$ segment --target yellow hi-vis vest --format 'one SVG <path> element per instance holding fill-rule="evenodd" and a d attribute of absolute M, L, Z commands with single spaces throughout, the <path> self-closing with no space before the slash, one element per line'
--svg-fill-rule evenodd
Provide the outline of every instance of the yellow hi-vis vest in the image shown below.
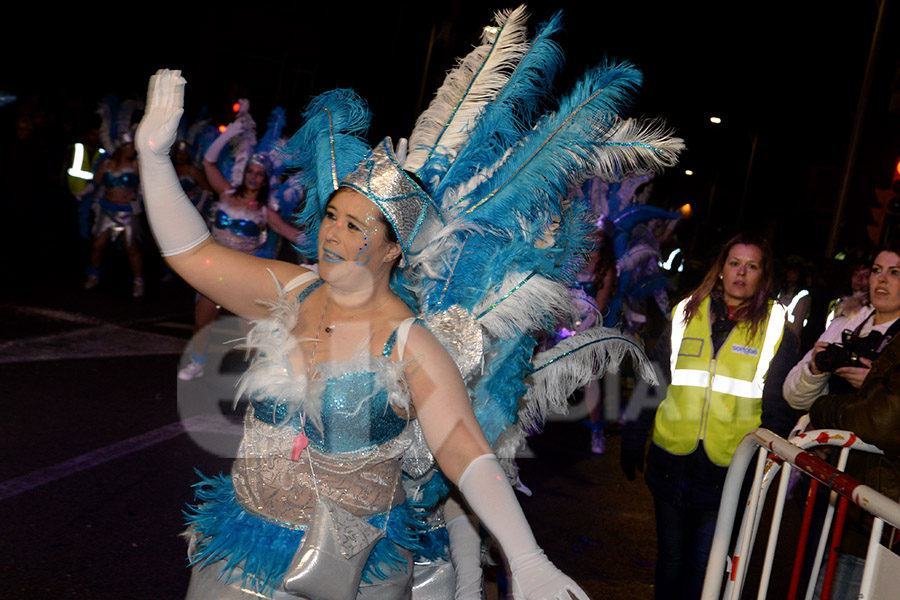
<path fill-rule="evenodd" d="M 710 322 L 710 299 L 706 297 L 689 323 L 683 324 L 683 313 L 687 300 L 682 301 L 673 311 L 672 328 L 671 382 L 655 416 L 653 442 L 674 455 L 690 455 L 702 441 L 707 456 L 717 465 L 727 466 L 744 435 L 761 424 L 764 378 L 780 343 L 786 319 L 786 311 L 780 303 L 770 301 L 768 317 L 751 339 L 749 323 L 739 323 L 730 332 L 717 354 L 713 353 Z"/>

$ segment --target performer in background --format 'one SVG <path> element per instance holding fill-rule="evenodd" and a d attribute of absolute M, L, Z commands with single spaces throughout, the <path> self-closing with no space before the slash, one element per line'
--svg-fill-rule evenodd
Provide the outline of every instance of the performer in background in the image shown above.
<path fill-rule="evenodd" d="M 257 254 L 265 251 L 269 228 L 292 241 L 296 242 L 301 232 L 282 218 L 276 201 L 269 196 L 270 186 L 269 179 L 272 169 L 272 161 L 268 154 L 263 152 L 253 153 L 246 162 L 240 185 L 234 187 L 215 164 L 219 155 L 231 139 L 241 134 L 246 127 L 243 120 L 236 120 L 209 146 L 202 161 L 205 178 L 217 198 L 205 213 L 208 217 L 213 237 L 217 243 L 229 248 L 250 254 Z M 204 374 L 209 342 L 209 327 L 219 317 L 221 306 L 203 294 L 198 294 L 195 306 L 194 334 L 191 341 L 190 354 L 191 360 L 177 373 L 180 380 L 189 381 Z"/>

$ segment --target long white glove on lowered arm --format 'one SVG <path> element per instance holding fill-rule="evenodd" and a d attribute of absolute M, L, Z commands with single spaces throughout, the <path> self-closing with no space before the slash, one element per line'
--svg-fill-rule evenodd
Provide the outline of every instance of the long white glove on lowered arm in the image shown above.
<path fill-rule="evenodd" d="M 187 251 L 203 242 L 210 234 L 205 221 L 184 193 L 169 155 L 169 151 L 176 137 L 178 124 L 183 113 L 184 81 L 179 71 L 161 70 L 151 77 L 144 116 L 137 130 L 135 138 L 142 189 L 149 222 L 162 256 L 172 256 Z"/>
<path fill-rule="evenodd" d="M 549 561 L 537 543 L 496 455 L 486 454 L 477 457 L 468 465 L 459 479 L 458 486 L 471 508 L 500 544 L 509 563 L 512 577 L 512 593 L 514 598 L 532 600 L 588 600 L 587 594 L 569 577 L 564 574 Z"/>

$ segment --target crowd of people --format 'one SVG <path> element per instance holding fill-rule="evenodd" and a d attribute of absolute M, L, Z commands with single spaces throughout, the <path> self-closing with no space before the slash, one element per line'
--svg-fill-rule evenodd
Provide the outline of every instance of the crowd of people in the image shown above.
<path fill-rule="evenodd" d="M 658 551 L 655 598 L 699 599 L 728 464 L 743 435 L 760 426 L 787 438 L 805 414 L 811 428 L 848 429 L 885 452 L 853 459 L 847 471 L 893 498 L 900 499 L 900 341 L 900 245 L 887 243 L 868 256 L 836 266 L 843 282 L 829 287 L 813 279 L 810 258 L 776 257 L 767 239 L 745 231 L 726 241 L 697 282 L 659 271 L 663 248 L 673 248 L 679 215 L 634 200 L 650 177 L 642 173 L 610 189 L 602 177 L 572 193 L 589 178 L 583 164 L 537 199 L 517 200 L 546 219 L 528 230 L 484 233 L 503 226 L 499 211 L 472 218 L 488 199 L 503 198 L 506 183 L 531 166 L 527 161 L 504 171 L 519 141 L 542 132 L 537 126 L 506 135 L 458 125 L 468 140 L 451 151 L 413 136 L 408 145 L 387 139 L 371 148 L 362 143 L 361 103 L 345 90 L 316 97 L 304 113 L 304 127 L 274 150 L 231 156 L 240 168 L 226 175 L 222 154 L 248 133 L 246 121 L 236 120 L 197 151 L 179 129 L 186 83 L 178 71 L 161 71 L 152 78 L 146 106 L 108 141 L 103 155 L 93 126 L 64 155 L 69 174 L 55 180 L 69 195 L 72 233 L 85 241 L 84 290 L 95 294 L 104 281 L 104 258 L 112 245 L 123 249 L 131 272 L 131 296 L 146 295 L 144 257 L 158 251 L 168 268 L 196 290 L 190 360 L 176 375 L 185 382 L 204 376 L 210 326 L 224 309 L 244 319 L 250 363 L 238 393 L 249 400 L 241 447 L 230 474 L 203 478 L 188 517 L 191 598 L 409 597 L 413 585 L 434 597 L 483 598 L 480 564 L 485 530 L 499 544 L 506 560 L 512 595 L 524 598 L 587 598 L 581 588 L 543 555 L 516 500 L 514 450 L 531 431 L 518 423 L 521 398 L 529 400 L 525 378 L 591 344 L 611 368 L 613 352 L 598 342 L 596 332 L 645 348 L 632 355 L 634 372 L 649 380 L 655 364 L 667 381 L 662 402 L 621 423 L 620 465 L 630 481 L 641 470 L 654 502 Z M 568 378 L 556 393 L 570 399 L 576 390 L 590 405 L 591 449 L 603 455 L 607 424 L 601 412 L 604 368 Z M 840 549 L 846 583 L 832 598 L 856 598 L 865 550 L 865 525 L 859 516 Z M 645 207 L 644 219 L 625 228 L 615 211 Z M 32 118 L 16 118 L 17 147 L 26 148 Z M 535 291 L 509 311 L 492 311 L 520 289 Z M 661 156 L 679 149 L 668 137 L 652 150 Z M 282 175 L 280 161 L 304 175 L 297 180 Z M 580 272 L 562 273 L 570 257 L 579 257 Z M 479 111 L 522 100 L 500 96 Z M 492 155 L 496 151 L 497 168 L 472 168 Z M 270 235 L 290 242 L 273 252 Z M 301 197 L 300 206 L 283 206 L 286 197 Z M 545 287 L 526 287 L 543 276 Z"/>

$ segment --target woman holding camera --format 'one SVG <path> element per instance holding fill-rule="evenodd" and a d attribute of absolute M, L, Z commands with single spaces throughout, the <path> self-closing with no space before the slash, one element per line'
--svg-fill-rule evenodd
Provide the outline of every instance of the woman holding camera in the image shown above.
<path fill-rule="evenodd" d="M 795 409 L 808 410 L 818 397 L 831 393 L 850 393 L 859 389 L 869 374 L 872 363 L 880 354 L 889 341 L 900 330 L 900 244 L 893 241 L 876 254 L 869 277 L 869 304 L 854 313 L 835 318 L 813 347 L 791 371 L 785 381 L 783 390 L 786 401 Z"/>

